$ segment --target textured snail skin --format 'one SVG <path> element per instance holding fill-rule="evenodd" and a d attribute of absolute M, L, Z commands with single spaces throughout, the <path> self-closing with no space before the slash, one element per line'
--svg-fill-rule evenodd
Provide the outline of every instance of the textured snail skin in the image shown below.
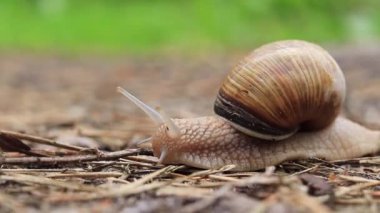
<path fill-rule="evenodd" d="M 300 132 L 285 140 L 269 143 L 256 138 L 251 137 L 239 132 L 223 119 L 218 117 L 211 116 L 189 119 L 173 119 L 174 123 L 179 127 L 181 134 L 180 138 L 171 139 L 167 134 L 167 129 L 164 124 L 157 130 L 152 139 L 154 155 L 160 158 L 162 164 L 184 164 L 190 166 L 207 169 L 220 167 L 231 164 L 235 165 L 234 171 L 251 171 L 264 168 L 268 166 L 276 165 L 286 160 L 299 159 L 304 159 L 316 157 L 328 160 L 340 160 L 358 157 L 380 151 L 380 132 L 368 129 L 342 117 L 338 117 L 331 125 L 324 129 L 314 132 Z"/>

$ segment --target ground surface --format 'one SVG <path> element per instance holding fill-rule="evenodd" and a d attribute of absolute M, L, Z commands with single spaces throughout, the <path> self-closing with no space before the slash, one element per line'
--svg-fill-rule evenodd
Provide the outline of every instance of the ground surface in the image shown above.
<path fill-rule="evenodd" d="M 188 58 L 180 57 L 141 58 L 121 57 L 116 58 L 96 57 L 71 57 L 35 55 L 9 55 L 1 54 L 0 59 L 0 124 L 1 130 L 9 130 L 27 134 L 16 137 L 40 136 L 44 139 L 52 139 L 71 146 L 59 149 L 55 146 L 40 145 L 42 139 L 29 138 L 23 141 L 31 147 L 34 154 L 52 157 L 63 156 L 57 161 L 56 157 L 47 163 L 39 162 L 28 163 L 37 158 L 25 158 L 25 154 L 14 152 L 3 153 L 0 175 L 0 211 L 5 212 L 29 210 L 31 212 L 43 210 L 57 212 L 67 211 L 96 212 L 122 211 L 127 212 L 191 212 L 195 211 L 218 212 L 245 212 L 253 210 L 259 212 L 287 212 L 310 211 L 314 212 L 345 211 L 360 212 L 377 211 L 380 199 L 379 182 L 379 158 L 372 158 L 368 160 L 331 163 L 316 159 L 296 162 L 286 162 L 273 170 L 245 173 L 233 173 L 224 168 L 218 171 L 203 171 L 181 166 L 168 166 L 156 165 L 157 159 L 151 156 L 151 151 L 130 149 L 121 153 L 113 152 L 108 153 L 91 150 L 76 151 L 78 146 L 97 148 L 103 151 L 115 151 L 122 150 L 132 143 L 148 137 L 154 132 L 154 125 L 134 106 L 116 93 L 116 86 L 123 86 L 151 105 L 160 106 L 172 117 L 191 117 L 211 114 L 213 101 L 219 85 L 225 74 L 241 55 Z M 380 45 L 365 45 L 360 47 L 330 48 L 347 76 L 348 90 L 346 105 L 343 114 L 373 129 L 380 129 Z M 12 164 L 4 163 L 4 159 L 22 159 Z"/>

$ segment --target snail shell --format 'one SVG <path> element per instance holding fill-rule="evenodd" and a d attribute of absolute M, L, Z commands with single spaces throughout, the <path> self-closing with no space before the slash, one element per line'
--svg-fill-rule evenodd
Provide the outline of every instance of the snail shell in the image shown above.
<path fill-rule="evenodd" d="M 345 96 L 345 80 L 341 70 L 336 62 L 329 53 L 319 46 L 305 41 L 290 40 L 275 42 L 259 47 L 235 66 L 225 79 L 218 93 L 214 107 L 215 113 L 229 121 L 237 129 L 251 136 L 269 140 L 279 140 L 289 137 L 299 129 L 306 130 L 319 130 L 331 124 L 339 113 Z"/>

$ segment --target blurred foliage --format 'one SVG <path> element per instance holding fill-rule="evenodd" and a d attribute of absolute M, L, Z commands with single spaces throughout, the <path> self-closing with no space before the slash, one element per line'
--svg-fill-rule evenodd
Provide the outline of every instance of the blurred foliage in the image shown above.
<path fill-rule="evenodd" d="M 97 52 L 142 54 L 162 51 L 189 52 L 242 49 L 250 49 L 255 45 L 274 40 L 283 39 L 303 39 L 319 42 L 346 42 L 362 40 L 373 40 L 378 38 L 380 34 L 379 0 L 265 0 L 241 0 L 235 1 L 213 0 L 132 0 L 128 1 L 116 0 L 0 0 L 0 49 L 21 49 L 43 51 L 65 51 L 71 53 L 96 51 Z"/>

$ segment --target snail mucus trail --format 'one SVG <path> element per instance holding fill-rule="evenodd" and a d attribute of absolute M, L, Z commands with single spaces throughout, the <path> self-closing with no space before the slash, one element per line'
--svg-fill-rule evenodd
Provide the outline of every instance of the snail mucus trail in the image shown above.
<path fill-rule="evenodd" d="M 229 74 L 222 85 L 217 97 L 214 110 L 218 116 L 212 116 L 184 119 L 172 119 L 159 113 L 123 89 L 119 87 L 118 91 L 128 98 L 140 108 L 157 124 L 158 128 L 151 139 L 154 155 L 159 158 L 159 162 L 165 164 L 182 164 L 202 168 L 219 168 L 225 165 L 233 164 L 236 171 L 251 171 L 278 164 L 287 160 L 317 157 L 329 160 L 338 160 L 354 158 L 380 151 L 380 132 L 368 129 L 342 117 L 338 116 L 345 94 L 345 83 L 343 74 L 333 58 L 323 49 L 317 45 L 302 41 L 281 41 L 265 45 L 257 49 L 239 63 Z M 299 129 L 307 131 L 294 133 Z"/>

